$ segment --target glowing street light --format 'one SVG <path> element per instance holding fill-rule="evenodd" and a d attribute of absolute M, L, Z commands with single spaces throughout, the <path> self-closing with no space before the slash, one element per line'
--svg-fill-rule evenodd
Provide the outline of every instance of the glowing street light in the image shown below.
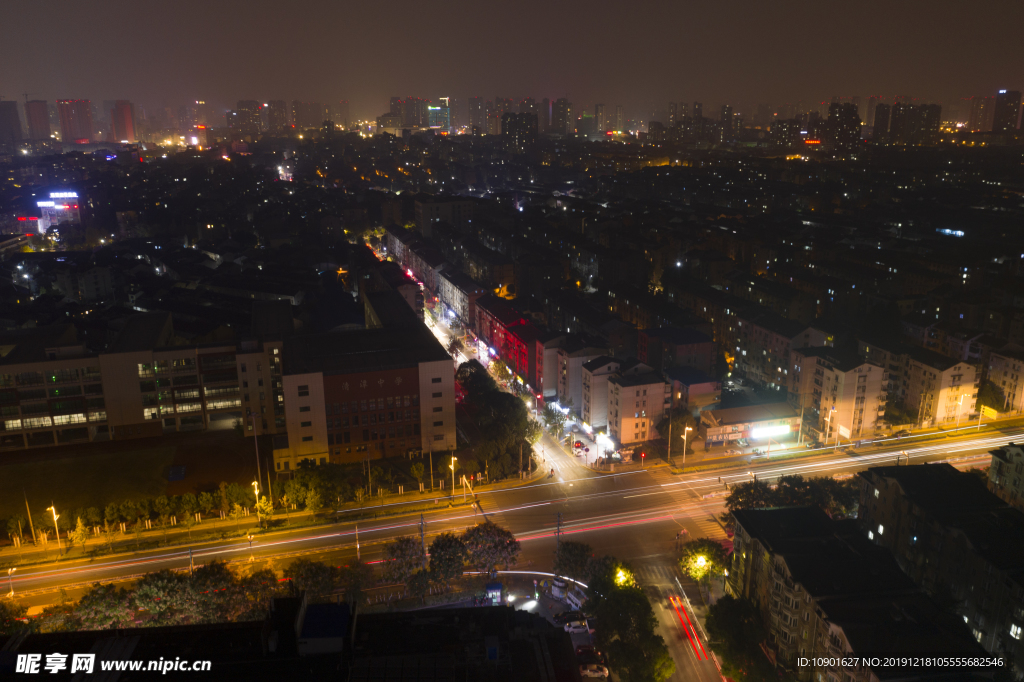
<path fill-rule="evenodd" d="M 702 555 L 697 557 L 696 558 L 695 562 L 698 567 L 703 567 L 707 564 L 707 560 L 705 556 Z"/>
<path fill-rule="evenodd" d="M 455 470 L 457 462 L 457 458 L 452 455 L 450 466 L 452 473 L 452 488 L 451 497 L 454 498 L 455 480 Z"/>
<path fill-rule="evenodd" d="M 13 599 L 14 595 L 13 584 L 12 579 L 12 575 L 17 569 L 16 567 L 8 568 L 8 572 L 9 584 L 10 591 L 8 596 Z"/>
<path fill-rule="evenodd" d="M 684 428 L 684 433 L 682 437 L 684 441 L 683 460 L 683 465 L 685 468 L 685 460 L 687 447 L 686 442 L 687 444 L 687 436 L 688 432 L 693 431 L 692 427 L 688 426 Z"/>
<path fill-rule="evenodd" d="M 58 544 L 58 558 L 60 555 L 61 549 L 60 540 L 59 527 L 58 529 L 57 521 L 60 515 L 56 513 L 55 507 L 52 503 L 50 507 L 46 510 L 52 512 L 55 530 L 56 535 Z"/>
<path fill-rule="evenodd" d="M 250 555 L 249 562 L 254 562 L 254 557 L 252 548 L 252 544 L 254 540 L 255 536 L 250 532 L 247 536 L 248 543 L 249 541 Z"/>

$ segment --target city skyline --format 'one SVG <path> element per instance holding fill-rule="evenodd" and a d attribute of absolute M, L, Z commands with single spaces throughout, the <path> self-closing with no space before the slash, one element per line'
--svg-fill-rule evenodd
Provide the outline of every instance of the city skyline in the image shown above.
<path fill-rule="evenodd" d="M 793 4 L 768 14 L 748 2 L 726 7 L 661 6 L 658 22 L 648 21 L 650 13 L 622 15 L 611 6 L 597 5 L 582 19 L 570 8 L 521 5 L 513 16 L 501 17 L 501 33 L 518 38 L 505 49 L 494 47 L 495 17 L 455 6 L 450 14 L 412 17 L 411 5 L 383 23 L 360 7 L 339 10 L 318 1 L 285 8 L 257 1 L 242 15 L 230 8 L 184 3 L 181 14 L 190 17 L 190 7 L 205 18 L 184 30 L 173 21 L 161 21 L 155 5 L 145 4 L 131 11 L 99 13 L 43 3 L 13 7 L 12 17 L 1 30 L 0 57 L 8 67 L 1 94 L 7 99 L 126 99 L 148 108 L 175 107 L 190 99 L 206 99 L 226 108 L 243 99 L 350 100 L 354 118 L 374 118 L 395 92 L 467 97 L 492 92 L 556 99 L 564 96 L 576 103 L 622 103 L 631 117 L 667 100 L 697 98 L 714 107 L 729 103 L 739 110 L 757 102 L 816 102 L 837 95 L 903 94 L 943 103 L 1004 88 L 1019 89 L 1023 61 L 1011 31 L 1024 17 L 1021 6 L 1002 1 L 1003 12 L 967 14 L 949 22 L 951 4 L 914 2 L 893 6 L 872 2 L 849 17 L 822 16 Z M 147 58 L 129 58 L 122 42 L 101 39 L 107 21 L 116 14 L 121 33 L 145 38 Z M 46 24 L 49 50 L 34 49 L 32 34 L 23 27 Z M 445 44 L 443 63 L 409 57 Z M 580 59 L 587 51 L 600 59 Z"/>

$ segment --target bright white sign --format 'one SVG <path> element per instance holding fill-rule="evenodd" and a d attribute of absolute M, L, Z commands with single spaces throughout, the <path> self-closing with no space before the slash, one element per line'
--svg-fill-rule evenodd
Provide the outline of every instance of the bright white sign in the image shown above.
<path fill-rule="evenodd" d="M 66 198 L 78 198 L 77 192 L 51 192 L 49 195 L 51 199 Z"/>
<path fill-rule="evenodd" d="M 780 436 L 790 433 L 791 429 L 791 425 L 786 425 L 765 427 L 753 429 L 750 436 L 756 439 L 760 438 Z"/>

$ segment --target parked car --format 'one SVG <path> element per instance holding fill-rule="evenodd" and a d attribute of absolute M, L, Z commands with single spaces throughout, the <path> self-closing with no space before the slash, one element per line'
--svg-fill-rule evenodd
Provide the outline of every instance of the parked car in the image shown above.
<path fill-rule="evenodd" d="M 749 441 L 745 439 L 739 439 L 738 441 L 737 439 L 737 444 L 742 447 L 748 447 L 749 445 Z"/>
<path fill-rule="evenodd" d="M 905 437 L 911 435 L 911 431 L 907 430 L 901 430 L 899 431 L 898 431 L 893 434 L 896 438 L 900 438 Z"/>
<path fill-rule="evenodd" d="M 601 651 L 595 651 L 590 653 L 578 654 L 577 659 L 580 664 L 588 664 L 607 665 L 607 658 Z"/>
<path fill-rule="evenodd" d="M 740 450 L 734 449 L 729 449 L 731 450 L 727 450 L 725 454 L 728 456 L 730 456 L 742 454 Z"/>
<path fill-rule="evenodd" d="M 584 620 L 577 620 L 565 623 L 564 630 L 567 632 L 575 634 L 580 633 L 589 633 L 590 629 L 587 622 Z"/>
<path fill-rule="evenodd" d="M 586 664 L 580 666 L 580 675 L 584 678 L 607 678 L 609 675 L 608 669 L 604 666 L 596 664 Z"/>
<path fill-rule="evenodd" d="M 573 621 L 581 620 L 585 618 L 584 614 L 580 611 L 565 611 L 554 615 L 553 619 L 555 623 L 562 624 Z"/>
<path fill-rule="evenodd" d="M 595 653 L 597 651 L 594 646 L 590 645 L 578 645 L 575 650 L 575 654 L 578 656 Z"/>

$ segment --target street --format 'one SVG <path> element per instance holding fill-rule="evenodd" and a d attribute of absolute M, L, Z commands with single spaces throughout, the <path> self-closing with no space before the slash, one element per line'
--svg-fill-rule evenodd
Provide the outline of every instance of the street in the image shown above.
<path fill-rule="evenodd" d="M 700 647 L 700 625 L 694 615 L 703 606 L 695 589 L 685 592 L 696 608 L 681 607 L 683 579 L 674 565 L 676 535 L 684 528 L 689 538 L 709 537 L 722 540 L 727 536 L 716 519 L 723 509 L 727 485 L 757 478 L 768 481 L 787 474 L 814 476 L 851 474 L 871 466 L 895 464 L 898 450 L 855 456 L 833 452 L 787 461 L 763 461 L 747 466 L 676 476 L 666 466 L 628 473 L 596 473 L 581 465 L 581 459 L 569 456 L 545 434 L 537 446 L 544 465 L 556 474 L 513 489 L 477 492 L 481 510 L 443 508 L 424 515 L 426 543 L 443 531 L 461 531 L 486 518 L 510 529 L 523 544 L 519 569 L 551 570 L 558 513 L 562 513 L 562 536 L 589 543 L 597 553 L 614 555 L 632 564 L 639 582 L 649 591 L 665 638 L 677 663 L 676 679 L 717 679 Z M 319 527 L 287 530 L 262 536 L 252 549 L 255 566 L 281 569 L 297 555 L 311 555 L 343 566 L 357 557 L 371 563 L 380 561 L 383 543 L 400 536 L 419 536 L 420 514 L 359 522 L 358 529 L 341 512 L 336 523 Z M 57 600 L 61 586 L 74 599 L 93 581 L 124 580 L 145 572 L 189 567 L 188 548 L 171 548 L 95 560 L 82 559 L 18 569 L 12 582 L 17 600 L 36 611 Z M 983 434 L 905 448 L 911 464 L 957 458 L 964 464 L 984 465 L 988 451 L 1020 436 L 1022 429 L 1014 428 L 1000 434 Z M 250 553 L 247 541 L 236 539 L 193 545 L 191 558 L 197 565 L 214 559 L 245 561 Z"/>

